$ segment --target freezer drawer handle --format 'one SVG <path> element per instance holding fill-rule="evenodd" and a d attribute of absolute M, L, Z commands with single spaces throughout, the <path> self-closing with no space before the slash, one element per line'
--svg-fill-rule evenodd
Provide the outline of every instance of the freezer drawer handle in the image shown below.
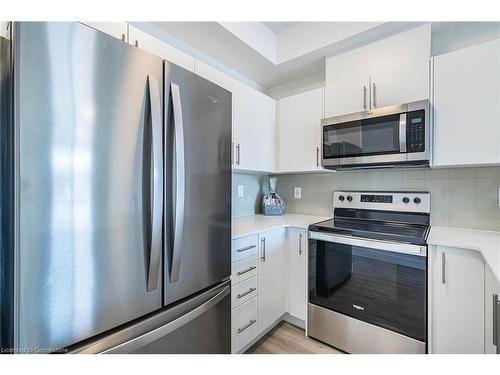
<path fill-rule="evenodd" d="M 247 291 L 243 293 L 237 295 L 237 298 L 240 299 L 253 292 L 257 289 L 253 287 L 251 288 Z"/>
<path fill-rule="evenodd" d="M 255 323 L 256 323 L 256 320 L 250 320 L 249 323 L 248 323 L 244 326 L 238 329 L 238 333 L 240 334 L 241 333 L 247 329 Z"/>
<path fill-rule="evenodd" d="M 185 166 L 184 141 L 183 122 L 180 89 L 177 84 L 171 83 L 171 91 L 173 107 L 174 126 L 175 136 L 175 179 L 174 230 L 173 249 L 170 276 L 170 282 L 178 281 L 179 277 L 182 251 L 183 228 L 184 224 L 185 186 Z"/>
<path fill-rule="evenodd" d="M 239 253 L 247 251 L 251 249 L 256 248 L 256 245 L 252 245 L 248 246 L 235 250 Z"/>
<path fill-rule="evenodd" d="M 239 276 L 240 276 L 249 272 L 257 268 L 255 267 L 257 266 L 252 266 L 242 271 L 238 271 L 237 274 Z"/>
<path fill-rule="evenodd" d="M 152 291 L 157 289 L 158 279 L 161 260 L 162 234 L 163 196 L 163 166 L 162 143 L 162 117 L 158 79 L 148 75 L 148 82 L 151 110 L 152 141 L 151 153 L 152 151 L 150 183 L 149 191 L 151 199 L 150 203 L 151 231 L 149 245 L 150 248 L 148 277 L 147 280 L 147 291 Z"/>

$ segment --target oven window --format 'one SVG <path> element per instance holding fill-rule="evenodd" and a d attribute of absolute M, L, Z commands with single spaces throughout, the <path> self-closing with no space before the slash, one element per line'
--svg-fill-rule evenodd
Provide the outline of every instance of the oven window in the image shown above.
<path fill-rule="evenodd" d="M 375 155 L 396 153 L 400 153 L 399 134 L 399 122 L 400 114 L 374 118 L 327 126 L 323 127 L 323 156 L 325 159 Z"/>
<path fill-rule="evenodd" d="M 313 240 L 309 240 L 309 302 L 351 317 L 394 331 L 421 341 L 425 341 L 426 335 L 426 272 L 427 266 L 426 257 L 377 250 L 356 246 Z"/>

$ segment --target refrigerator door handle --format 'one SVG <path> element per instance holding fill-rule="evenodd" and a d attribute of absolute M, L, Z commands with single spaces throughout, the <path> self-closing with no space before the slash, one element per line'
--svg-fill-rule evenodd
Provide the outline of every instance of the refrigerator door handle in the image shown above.
<path fill-rule="evenodd" d="M 150 189 L 150 203 L 151 231 L 149 245 L 150 248 L 147 287 L 148 292 L 157 289 L 159 272 L 161 260 L 162 234 L 163 187 L 163 167 L 162 144 L 162 118 L 160 96 L 158 80 L 152 76 L 148 76 L 151 116 L 151 144 L 151 151 L 152 155 L 151 160 Z"/>
<path fill-rule="evenodd" d="M 68 353 L 75 354 L 106 353 L 120 354 L 129 353 L 161 338 L 191 322 L 213 308 L 231 293 L 231 285 L 229 280 L 206 292 L 203 296 L 198 296 L 175 307 L 151 317 L 129 327 L 87 344 L 68 348 Z"/>
<path fill-rule="evenodd" d="M 180 89 L 177 84 L 171 82 L 171 91 L 173 107 L 174 128 L 175 136 L 175 191 L 174 214 L 174 228 L 173 251 L 170 274 L 170 282 L 176 282 L 179 278 L 181 257 L 182 253 L 183 223 L 184 219 L 185 189 L 185 162 L 184 145 L 183 122 Z"/>

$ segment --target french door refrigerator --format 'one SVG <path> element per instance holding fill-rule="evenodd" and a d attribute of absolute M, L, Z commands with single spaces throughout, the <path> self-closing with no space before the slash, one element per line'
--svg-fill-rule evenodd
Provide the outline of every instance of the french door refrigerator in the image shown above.
<path fill-rule="evenodd" d="M 231 94 L 222 88 L 160 58 L 79 23 L 14 23 L 12 42 L 1 39 L 1 167 L 2 189 L 1 308 L 0 337 L 2 352 L 39 353 L 56 352 L 87 353 L 230 353 L 231 133 Z"/>

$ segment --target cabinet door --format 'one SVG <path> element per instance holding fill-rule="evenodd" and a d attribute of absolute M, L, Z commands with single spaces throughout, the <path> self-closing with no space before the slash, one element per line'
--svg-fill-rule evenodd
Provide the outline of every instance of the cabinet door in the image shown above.
<path fill-rule="evenodd" d="M 497 347 L 494 343 L 494 334 L 495 336 L 494 327 L 494 304 L 493 306 L 494 295 L 497 295 L 500 299 L 500 280 L 498 280 L 489 266 L 485 264 L 485 353 L 490 354 L 497 354 Z M 500 337 L 498 337 L 497 342 L 500 350 L 500 341 L 499 343 Z"/>
<path fill-rule="evenodd" d="M 371 77 L 371 91 L 370 95 L 371 101 L 371 108 L 377 108 L 400 104 L 429 98 L 429 91 L 430 63 L 428 59 L 415 62 L 409 62 L 388 68 L 373 71 Z"/>
<path fill-rule="evenodd" d="M 357 112 L 369 109 L 369 99 L 370 82 L 369 84 L 370 70 L 369 63 L 362 58 L 362 51 L 355 50 L 348 53 L 331 57 L 326 59 L 326 76 L 325 99 L 325 117 L 335 116 L 348 113 Z"/>
<path fill-rule="evenodd" d="M 162 41 L 153 37 L 149 34 L 132 26 L 129 26 L 129 43 L 156 55 L 188 70 L 194 72 L 195 60 L 193 57 L 177 49 Z"/>
<path fill-rule="evenodd" d="M 233 108 L 234 148 L 235 149 L 234 166 L 237 169 L 272 172 L 276 171 L 276 107 L 275 100 L 254 89 L 247 86 L 238 81 L 234 81 L 233 102 Z"/>
<path fill-rule="evenodd" d="M 306 286 L 307 282 L 306 277 L 306 230 L 295 228 L 288 228 L 287 233 L 287 310 L 289 314 L 297 318 L 305 321 L 306 307 Z"/>
<path fill-rule="evenodd" d="M 320 88 L 278 100 L 278 169 L 282 172 L 289 172 L 312 171 L 321 169 L 320 149 L 321 129 L 320 125 L 323 114 L 324 88 Z"/>
<path fill-rule="evenodd" d="M 500 40 L 496 40 L 442 55 L 434 57 L 433 82 L 434 135 L 434 153 L 433 166 L 499 164 L 500 158 Z"/>
<path fill-rule="evenodd" d="M 224 88 L 229 91 L 233 92 L 233 79 L 225 74 L 210 66 L 202 62 L 197 60 L 195 64 L 195 73 L 212 82 Z"/>
<path fill-rule="evenodd" d="M 431 265 L 432 269 L 431 286 L 431 313 L 430 332 L 431 338 L 430 347 L 432 353 L 447 354 L 484 353 L 484 261 L 478 251 L 437 246 L 432 249 Z"/>
<path fill-rule="evenodd" d="M 127 30 L 128 24 L 124 22 L 82 22 L 82 23 L 95 29 L 105 33 L 118 39 L 125 41 L 127 40 Z"/>
<path fill-rule="evenodd" d="M 282 228 L 265 232 L 260 234 L 259 291 L 258 295 L 259 325 L 259 332 L 262 332 L 269 328 L 285 311 L 286 300 L 285 285 L 286 272 L 285 267 L 286 262 L 285 241 L 285 229 Z"/>

